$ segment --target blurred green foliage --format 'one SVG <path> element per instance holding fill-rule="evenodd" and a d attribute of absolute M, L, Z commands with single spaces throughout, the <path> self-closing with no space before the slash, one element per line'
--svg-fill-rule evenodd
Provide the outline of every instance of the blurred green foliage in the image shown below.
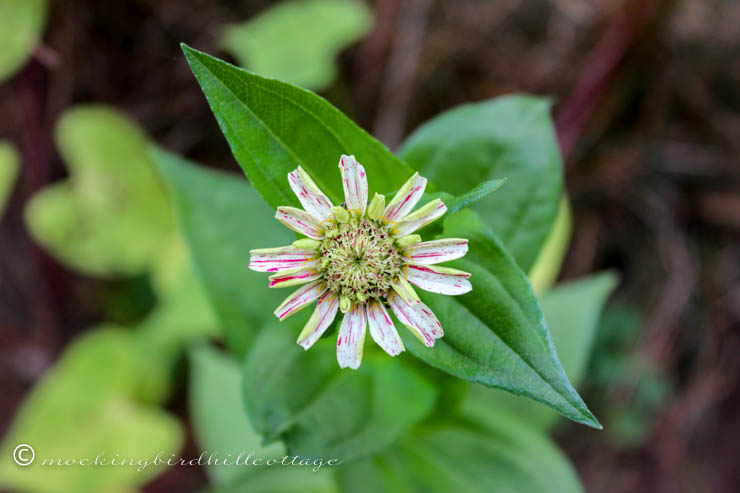
<path fill-rule="evenodd" d="M 217 322 L 190 265 L 189 255 L 175 227 L 171 202 L 148 156 L 149 142 L 137 125 L 113 109 L 103 106 L 81 106 L 64 113 L 57 127 L 57 141 L 72 175 L 67 181 L 44 188 L 28 202 L 26 218 L 32 235 L 64 264 L 81 272 L 125 279 L 135 275 L 149 274 L 157 302 L 141 321 L 127 327 L 104 326 L 91 329 L 72 344 L 57 363 L 31 391 L 3 441 L 2 450 L 7 451 L 0 466 L 8 472 L 0 475 L 0 485 L 38 493 L 99 492 L 138 486 L 151 480 L 163 467 L 147 466 L 143 473 L 133 467 L 42 467 L 36 463 L 23 469 L 9 462 L 14 445 L 28 442 L 36 449 L 37 457 L 93 458 L 100 452 L 136 460 L 153 458 L 160 451 L 166 459 L 178 452 L 185 438 L 177 418 L 157 408 L 170 396 L 174 366 L 187 345 L 217 335 Z"/>
<path fill-rule="evenodd" d="M 47 0 L 0 0 L 0 56 L 0 83 L 14 74 L 27 61 L 40 39 L 46 16 L 47 6 Z"/>
<path fill-rule="evenodd" d="M 103 276 L 126 276 L 146 271 L 156 259 L 162 245 L 174 232 L 172 209 L 165 191 L 147 154 L 148 140 L 136 124 L 112 108 L 94 105 L 85 105 L 69 110 L 61 117 L 56 127 L 56 139 L 59 150 L 70 172 L 70 179 L 47 187 L 35 195 L 27 206 L 27 224 L 35 239 L 64 263 L 82 272 Z"/>
<path fill-rule="evenodd" d="M 263 76 L 277 78 L 309 89 L 318 90 L 324 89 L 334 81 L 337 71 L 334 59 L 342 49 L 363 37 L 371 28 L 373 17 L 372 11 L 364 2 L 357 0 L 287 0 L 267 9 L 254 18 L 242 23 L 225 27 L 221 37 L 221 46 L 235 56 L 241 65 Z"/>
<path fill-rule="evenodd" d="M 133 460 L 152 459 L 161 451 L 165 458 L 178 451 L 184 440 L 182 429 L 177 419 L 157 408 L 167 394 L 164 370 L 148 360 L 149 349 L 128 330 L 115 327 L 101 327 L 81 337 L 71 344 L 57 363 L 30 392 L 0 447 L 0 486 L 23 491 L 45 493 L 95 493 L 144 484 L 160 472 L 164 467 L 151 465 L 140 472 L 135 467 L 55 466 L 44 465 L 43 460 L 94 459 L 102 452 L 107 459 Z M 30 444 L 35 450 L 37 460 L 27 467 L 20 467 L 13 462 L 12 451 L 20 442 Z"/>
<path fill-rule="evenodd" d="M 673 392 L 673 385 L 669 377 L 658 370 L 641 354 L 635 353 L 634 349 L 644 323 L 634 307 L 622 304 L 614 304 L 607 309 L 602 317 L 594 346 L 592 363 L 589 368 L 590 384 L 596 397 L 602 401 L 609 440 L 615 447 L 628 449 L 639 445 L 647 439 L 657 412 Z"/>
<path fill-rule="evenodd" d="M 357 493 L 371 493 L 383 491 L 406 493 L 439 493 L 456 492 L 474 493 L 507 492 L 546 493 L 556 491 L 560 493 L 576 493 L 582 490 L 573 468 L 549 438 L 530 427 L 517 417 L 486 406 L 467 411 L 466 420 L 421 428 L 381 455 L 345 466 L 338 470 L 339 483 L 343 491 Z"/>
<path fill-rule="evenodd" d="M 259 458 L 282 457 L 285 453 L 285 447 L 280 441 L 266 446 L 261 445 L 262 435 L 254 431 L 245 412 L 241 394 L 241 370 L 237 362 L 233 357 L 209 347 L 199 347 L 190 352 L 190 409 L 195 433 L 201 449 L 218 453 L 218 457 L 222 459 L 231 453 L 231 459 L 235 459 L 244 451 L 254 451 L 254 456 Z M 257 467 L 243 467 L 211 466 L 206 470 L 215 482 L 243 481 L 246 477 L 261 470 Z"/>
<path fill-rule="evenodd" d="M 0 215 L 1 215 L 14 186 L 19 170 L 19 156 L 15 147 L 9 141 L 0 141 Z"/>

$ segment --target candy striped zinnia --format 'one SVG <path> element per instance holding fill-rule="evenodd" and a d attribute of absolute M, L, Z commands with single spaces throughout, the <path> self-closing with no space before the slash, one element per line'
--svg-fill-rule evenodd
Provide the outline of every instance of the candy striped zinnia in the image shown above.
<path fill-rule="evenodd" d="M 454 238 L 423 242 L 415 231 L 440 218 L 448 210 L 439 198 L 411 212 L 423 195 L 427 181 L 416 173 L 404 185 L 386 207 L 384 195 L 376 194 L 368 206 L 368 187 L 365 169 L 351 156 L 341 156 L 339 166 L 341 171 L 345 198 L 344 206 L 334 206 L 301 166 L 288 174 L 288 182 L 305 210 L 279 206 L 275 217 L 290 229 L 306 236 L 289 246 L 251 251 L 250 268 L 257 271 L 274 273 L 270 278 L 269 287 L 299 286 L 274 312 L 281 321 L 317 300 L 316 308 L 298 338 L 298 344 L 308 350 L 331 324 L 340 310 L 344 314 L 337 340 L 337 357 L 340 367 L 357 369 L 361 365 L 366 328 L 380 347 L 393 357 L 406 349 L 386 309 L 387 304 L 402 323 L 428 347 L 432 347 L 436 339 L 443 336 L 443 329 L 437 317 L 419 298 L 413 286 L 438 294 L 459 295 L 471 291 L 470 273 L 434 265 L 463 257 L 468 249 L 467 240 Z"/>

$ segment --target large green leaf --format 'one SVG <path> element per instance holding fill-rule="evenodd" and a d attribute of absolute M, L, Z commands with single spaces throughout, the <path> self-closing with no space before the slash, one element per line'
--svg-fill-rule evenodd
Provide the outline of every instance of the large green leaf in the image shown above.
<path fill-rule="evenodd" d="M 207 346 L 192 350 L 190 357 L 190 410 L 197 440 L 203 451 L 218 453 L 218 458 L 235 460 L 243 453 L 254 452 L 254 457 L 265 459 L 284 455 L 284 447 L 280 442 L 266 447 L 260 446 L 261 435 L 255 432 L 250 424 L 244 408 L 241 396 L 241 374 L 239 366 L 233 358 Z M 206 469 L 217 482 L 225 482 L 241 480 L 249 473 L 253 473 L 259 470 L 259 465 L 243 471 L 241 467 L 218 466 L 214 465 Z"/>
<path fill-rule="evenodd" d="M 226 28 L 221 39 L 222 46 L 236 57 L 241 65 L 263 76 L 276 78 L 310 89 L 319 90 L 331 84 L 336 76 L 334 57 L 347 45 L 361 38 L 369 31 L 372 21 L 372 12 L 365 3 L 355 0 L 292 0 L 282 2 L 262 12 L 255 18 Z"/>
<path fill-rule="evenodd" d="M 0 215 L 2 215 L 6 202 L 11 193 L 16 180 L 19 168 L 19 158 L 17 150 L 10 142 L 4 141 L 0 141 Z"/>
<path fill-rule="evenodd" d="M 336 347 L 333 337 L 318 341 L 310 351 L 305 351 L 294 342 L 301 326 L 294 322 L 266 328 L 260 335 L 244 365 L 244 381 L 247 410 L 256 429 L 271 439 L 281 435 L 292 454 L 307 457 L 336 458 L 347 461 L 379 451 L 391 444 L 432 411 L 437 392 L 433 384 L 401 359 L 392 359 L 383 354 L 373 354 L 371 347 L 360 369 L 356 371 L 340 370 L 336 362 Z"/>
<path fill-rule="evenodd" d="M 274 319 L 272 312 L 288 293 L 268 289 L 266 276 L 248 269 L 249 250 L 269 246 L 289 245 L 295 237 L 273 218 L 273 212 L 243 178 L 206 170 L 166 152 L 155 150 L 153 156 L 172 191 L 182 232 L 186 239 L 195 269 L 216 312 L 220 327 L 230 348 L 238 354 L 244 354 L 251 341 L 267 320 Z"/>
<path fill-rule="evenodd" d="M 552 335 L 553 340 L 566 374 L 574 385 L 578 385 L 582 380 L 588 363 L 602 310 L 606 301 L 616 285 L 616 276 L 609 271 L 593 276 L 559 285 L 541 297 L 541 306 Z M 464 409 L 470 405 L 480 408 L 486 408 L 494 411 L 498 409 L 509 409 L 526 420 L 530 426 L 545 428 L 556 422 L 557 414 L 547 408 L 525 399 L 493 389 L 488 389 L 478 386 L 470 386 L 462 405 Z"/>
<path fill-rule="evenodd" d="M 147 154 L 149 144 L 146 137 L 136 124 L 110 107 L 89 105 L 66 111 L 56 126 L 57 145 L 70 173 L 70 179 L 45 188 L 31 198 L 26 210 L 27 224 L 34 238 L 66 265 L 90 274 L 111 276 L 137 274 L 145 271 L 160 252 L 161 246 L 174 232 L 171 206 L 165 191 Z"/>
<path fill-rule="evenodd" d="M 508 177 L 508 184 L 484 202 L 474 208 L 501 239 L 523 269 L 528 272 L 552 228 L 561 195 L 562 182 L 561 159 L 550 116 L 550 105 L 548 101 L 534 97 L 518 95 L 499 98 L 475 104 L 464 105 L 444 113 L 423 125 L 411 135 L 401 148 L 400 156 L 413 167 L 444 191 L 457 195 L 463 194 L 481 182 L 493 178 Z"/>
<path fill-rule="evenodd" d="M 43 26 L 46 18 L 47 0 L 1 0 L 0 5 L 0 50 L 0 82 L 4 81 L 22 67 L 33 51 L 40 39 Z"/>
<path fill-rule="evenodd" d="M 408 349 L 426 362 L 455 376 L 491 387 L 499 388 L 534 399 L 554 409 L 572 420 L 595 427 L 601 427 L 568 380 L 556 354 L 545 320 L 526 277 L 492 232 L 486 228 L 472 211 L 464 210 L 448 217 L 444 223 L 444 237 L 469 238 L 469 252 L 465 258 L 455 261 L 451 265 L 471 273 L 472 292 L 462 296 L 448 297 L 425 293 L 420 296 L 438 317 L 446 333 L 431 350 L 403 330 L 402 334 Z"/>
<path fill-rule="evenodd" d="M 539 493 L 569 493 L 582 491 L 571 465 L 547 437 L 529 428 L 527 424 L 512 416 L 499 412 L 486 415 L 486 427 L 469 423 L 449 423 L 416 432 L 387 452 L 337 469 L 337 478 L 343 493 L 372 493 L 382 491 L 392 491 L 398 493 L 445 493 L 449 492 L 482 493 L 516 492 Z"/>
<path fill-rule="evenodd" d="M 303 166 L 319 186 L 336 205 L 344 201 L 338 164 L 341 154 L 353 155 L 365 166 L 371 191 L 382 193 L 400 188 L 413 171 L 378 142 L 325 100 L 309 91 L 276 80 L 266 79 L 183 45 L 186 57 L 236 158 L 256 189 L 271 206 L 300 205 L 288 186 L 287 174 L 299 165 Z"/>
<path fill-rule="evenodd" d="M 146 483 L 163 470 L 163 465 L 149 464 L 139 472 L 135 466 L 44 466 L 43 460 L 87 459 L 92 462 L 101 452 L 108 461 L 114 458 L 151 461 L 159 452 L 166 458 L 178 452 L 183 441 L 182 427 L 174 417 L 145 403 L 162 398 L 162 393 L 152 394 L 152 381 L 165 378 L 156 368 L 145 365 L 140 342 L 129 332 L 113 328 L 103 328 L 81 337 L 70 346 L 60 360 L 32 390 L 20 409 L 0 448 L 0 486 L 14 490 L 44 493 L 98 493 L 102 491 L 122 490 Z M 12 450 L 23 442 L 35 448 L 36 460 L 29 466 L 21 467 L 12 462 Z"/>

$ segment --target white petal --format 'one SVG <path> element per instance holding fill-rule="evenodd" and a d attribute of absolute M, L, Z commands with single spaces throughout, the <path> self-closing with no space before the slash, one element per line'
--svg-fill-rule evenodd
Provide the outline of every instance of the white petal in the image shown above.
<path fill-rule="evenodd" d="M 332 293 L 327 292 L 320 298 L 312 315 L 304 327 L 296 342 L 307 350 L 320 338 L 333 321 L 336 315 L 339 305 L 339 300 L 337 296 Z"/>
<path fill-rule="evenodd" d="M 397 222 L 404 218 L 413 208 L 421 198 L 425 190 L 428 181 L 416 172 L 403 186 L 397 193 L 385 209 L 384 216 L 387 222 Z"/>
<path fill-rule="evenodd" d="M 278 208 L 275 216 L 279 221 L 292 230 L 305 235 L 313 239 L 321 239 L 324 235 L 323 229 L 316 218 L 307 212 L 293 207 L 282 206 Z"/>
<path fill-rule="evenodd" d="M 360 216 L 364 214 L 366 209 L 368 196 L 368 186 L 366 173 L 364 167 L 356 161 L 354 156 L 341 155 L 339 166 L 341 170 L 343 187 L 345 196 L 346 208 Z"/>
<path fill-rule="evenodd" d="M 308 173 L 299 166 L 299 167 L 288 174 L 289 185 L 301 203 L 304 209 L 320 221 L 326 220 L 329 216 L 333 205 L 326 195 L 321 191 L 308 174 Z"/>
<path fill-rule="evenodd" d="M 408 215 L 394 226 L 394 235 L 397 237 L 405 236 L 434 221 L 443 215 L 448 209 L 440 199 L 436 199 L 428 203 L 412 214 Z"/>
<path fill-rule="evenodd" d="M 424 290 L 438 294 L 451 295 L 459 295 L 464 294 L 472 290 L 472 286 L 468 280 L 471 274 L 458 270 L 444 267 L 432 266 L 419 266 L 409 265 L 407 271 L 407 278 L 409 282 Z"/>
<path fill-rule="evenodd" d="M 302 284 L 322 278 L 322 274 L 315 270 L 309 267 L 299 267 L 282 271 L 269 277 L 269 288 L 278 287 L 276 288 L 288 287 Z"/>
<path fill-rule="evenodd" d="M 391 319 L 382 303 L 375 301 L 367 303 L 367 317 L 370 335 L 379 346 L 391 356 L 396 356 L 405 350 L 403 343 Z"/>
<path fill-rule="evenodd" d="M 317 281 L 303 286 L 295 291 L 283 301 L 280 306 L 276 309 L 274 313 L 281 321 L 297 312 L 310 303 L 317 299 L 326 291 L 326 287 L 322 281 Z"/>
<path fill-rule="evenodd" d="M 413 305 L 409 305 L 398 295 L 393 295 L 389 301 L 391 308 L 400 321 L 418 338 L 428 347 L 434 346 L 435 340 L 443 336 L 444 334 L 442 327 L 436 316 L 432 312 L 424 303 L 420 302 Z"/>
<path fill-rule="evenodd" d="M 468 240 L 464 239 L 450 238 L 444 239 L 417 243 L 406 249 L 406 253 L 411 259 L 414 264 L 428 265 L 451 261 L 462 257 L 468 252 Z"/>
<path fill-rule="evenodd" d="M 318 260 L 316 252 L 292 247 L 293 246 L 284 246 L 286 247 L 269 248 L 250 251 L 250 259 L 249 268 L 259 272 L 278 272 L 299 267 L 311 267 L 317 264 Z"/>
<path fill-rule="evenodd" d="M 344 317 L 340 327 L 337 343 L 337 358 L 340 368 L 347 368 L 358 369 L 362 361 L 365 335 L 367 323 L 365 307 L 362 305 L 355 305 Z"/>

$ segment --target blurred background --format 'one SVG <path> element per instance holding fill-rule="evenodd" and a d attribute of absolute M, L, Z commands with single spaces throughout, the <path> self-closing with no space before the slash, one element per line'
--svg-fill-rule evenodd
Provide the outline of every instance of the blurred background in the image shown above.
<path fill-rule="evenodd" d="M 572 460 L 588 492 L 732 492 L 740 482 L 740 272 L 740 2 L 724 0 L 380 0 L 318 12 L 275 10 L 279 2 L 252 0 L 216 1 L 135 0 L 123 1 L 64 0 L 45 3 L 33 0 L 40 21 L 30 20 L 28 32 L 12 33 L 5 24 L 0 39 L 25 38 L 28 52 L 0 67 L 0 158 L 20 163 L 0 224 L 0 436 L 6 432 L 29 389 L 56 362 L 71 339 L 98 324 L 131 325 L 146 319 L 162 296 L 142 251 L 127 252 L 122 259 L 88 258 L 126 239 L 126 230 L 93 240 L 93 246 L 65 251 L 65 231 L 51 231 L 43 205 L 28 206 L 40 191 L 84 172 L 85 149 L 107 139 L 123 148 L 138 140 L 149 139 L 205 165 L 241 173 L 179 49 L 180 41 L 247 67 L 316 90 L 393 149 L 422 122 L 455 105 L 516 92 L 549 96 L 565 162 L 566 186 L 573 206 L 573 235 L 560 277 L 567 280 L 605 269 L 616 269 L 622 280 L 601 321 L 581 393 L 606 428 L 601 434 L 562 421 L 553 435 Z M 198 491 L 207 481 L 199 468 L 171 468 L 142 491 Z M 172 356 L 175 376 L 165 409 L 188 422 L 187 399 L 181 356 Z M 106 221 L 93 213 L 99 200 L 92 197 L 74 219 L 92 226 Z M 2 0 L 0 15 L 35 15 Z M 183 456 L 199 454 L 188 427 Z M 106 134 L 77 134 L 76 127 L 110 128 Z M 151 208 L 150 198 L 134 194 L 129 200 Z M 90 122 L 78 122 L 84 112 L 98 112 Z M 89 102 L 104 106 L 76 108 Z"/>

